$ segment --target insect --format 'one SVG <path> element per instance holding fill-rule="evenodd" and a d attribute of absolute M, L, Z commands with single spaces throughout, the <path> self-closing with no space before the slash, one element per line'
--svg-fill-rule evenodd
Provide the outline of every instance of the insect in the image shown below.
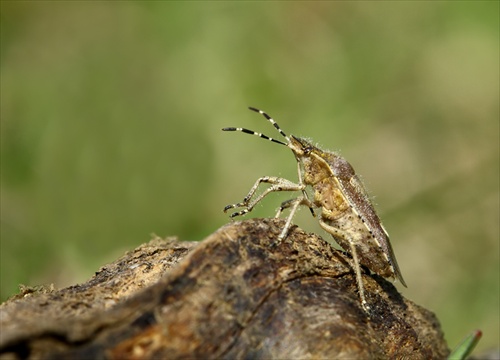
<path fill-rule="evenodd" d="M 292 220 L 299 206 L 308 206 L 314 216 L 314 209 L 320 209 L 319 224 L 327 232 L 332 235 L 336 242 L 346 251 L 351 254 L 362 306 L 368 309 L 363 286 L 360 265 L 364 265 L 370 270 L 383 277 L 397 279 L 406 287 L 393 251 L 388 234 L 377 215 L 364 187 L 350 164 L 342 157 L 332 152 L 322 150 L 303 139 L 293 135 L 287 136 L 270 116 L 262 110 L 251 107 L 249 109 L 263 115 L 275 128 L 287 142 L 283 142 L 245 128 L 225 127 L 222 131 L 238 131 L 258 136 L 291 149 L 297 161 L 298 179 L 297 183 L 278 177 L 265 176 L 258 179 L 242 202 L 225 206 L 224 213 L 233 208 L 243 208 L 232 214 L 231 218 L 251 212 L 255 205 L 272 192 L 285 191 L 293 191 L 302 192 L 299 196 L 283 202 L 278 210 L 276 217 L 285 209 L 290 208 L 290 213 L 276 243 L 285 239 L 290 228 Z M 254 197 L 260 183 L 267 183 L 271 185 L 258 196 Z M 309 200 L 306 190 L 308 186 L 312 187 L 315 199 Z"/>

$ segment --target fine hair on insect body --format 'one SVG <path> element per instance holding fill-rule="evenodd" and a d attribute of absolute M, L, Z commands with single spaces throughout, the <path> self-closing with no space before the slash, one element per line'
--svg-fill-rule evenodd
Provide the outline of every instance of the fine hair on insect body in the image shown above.
<path fill-rule="evenodd" d="M 278 218 L 284 209 L 291 208 L 286 222 L 275 244 L 286 238 L 294 216 L 299 206 L 308 206 L 314 217 L 314 209 L 320 209 L 319 224 L 347 252 L 351 255 L 362 305 L 365 309 L 369 308 L 366 300 L 361 273 L 361 264 L 382 277 L 396 279 L 406 286 L 395 257 L 387 232 L 379 219 L 363 185 L 350 164 L 342 157 L 335 153 L 323 150 L 303 139 L 293 135 L 287 136 L 270 116 L 262 110 L 251 107 L 249 109 L 263 115 L 274 127 L 287 142 L 281 141 L 245 128 L 227 127 L 222 131 L 239 131 L 259 137 L 287 147 L 291 149 L 297 161 L 298 179 L 296 183 L 280 177 L 266 176 L 258 178 L 242 202 L 225 206 L 224 212 L 234 208 L 241 208 L 242 210 L 232 213 L 231 218 L 251 212 L 254 207 L 270 193 L 281 191 L 298 191 L 300 195 L 282 203 L 276 215 Z M 257 196 L 254 196 L 261 183 L 269 183 L 269 187 Z M 314 198 L 310 200 L 306 192 L 309 185 L 312 189 Z"/>

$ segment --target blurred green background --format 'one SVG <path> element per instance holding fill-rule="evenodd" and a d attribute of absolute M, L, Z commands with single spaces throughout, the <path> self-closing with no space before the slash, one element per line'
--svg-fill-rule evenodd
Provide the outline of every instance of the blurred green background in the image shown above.
<path fill-rule="evenodd" d="M 101 266 L 156 235 L 175 235 L 184 240 L 201 240 L 229 220 L 221 208 L 242 199 L 258 176 L 277 175 L 296 180 L 296 162 L 288 149 L 247 135 L 219 131 L 223 126 L 241 126 L 279 137 L 262 117 L 247 110 L 247 106 L 260 107 L 272 115 L 286 132 L 310 138 L 326 149 L 341 151 L 365 181 L 389 233 L 408 289 L 398 286 L 405 296 L 437 313 L 451 347 L 477 327 L 485 333 L 478 350 L 499 346 L 499 297 L 499 1 L 441 2 L 46 2 L 1 1 L 1 300 L 17 292 L 19 284 L 54 283 L 58 288 L 86 280 Z M 268 197 L 250 216 L 271 217 L 286 194 Z M 308 231 L 326 235 L 307 211 L 301 211 L 294 221 Z"/>

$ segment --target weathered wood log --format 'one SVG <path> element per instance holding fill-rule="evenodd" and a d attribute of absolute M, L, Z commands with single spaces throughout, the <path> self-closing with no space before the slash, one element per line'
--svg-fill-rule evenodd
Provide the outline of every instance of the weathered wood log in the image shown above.
<path fill-rule="evenodd" d="M 445 358 L 449 352 L 438 322 L 432 313 L 403 298 L 390 283 L 374 275 L 363 274 L 370 311 L 366 313 L 360 305 L 355 277 L 347 255 L 333 248 L 321 238 L 294 227 L 285 241 L 277 246 L 271 246 L 285 224 L 282 220 L 254 219 L 226 225 L 200 243 L 156 239 L 102 268 L 87 283 L 45 293 L 21 295 L 6 302 L 0 308 L 0 353 L 4 358 L 53 359 L 69 358 L 142 359 L 216 359 L 263 358 L 297 359 L 316 358 L 332 359 L 407 358 L 416 359 Z"/>

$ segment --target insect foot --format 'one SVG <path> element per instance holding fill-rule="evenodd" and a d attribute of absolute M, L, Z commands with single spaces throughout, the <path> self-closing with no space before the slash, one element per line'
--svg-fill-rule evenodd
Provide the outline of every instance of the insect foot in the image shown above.
<path fill-rule="evenodd" d="M 242 202 L 226 206 L 224 212 L 233 208 L 244 208 L 240 211 L 233 213 L 231 217 L 242 216 L 249 212 L 270 193 L 281 191 L 299 191 L 301 195 L 282 203 L 276 215 L 280 216 L 284 209 L 291 208 L 283 229 L 277 240 L 279 242 L 286 238 L 294 216 L 299 206 L 303 205 L 308 207 L 314 217 L 314 209 L 319 209 L 319 225 L 347 252 L 352 256 L 352 266 L 355 272 L 361 303 L 365 310 L 369 309 L 365 294 L 361 273 L 361 264 L 382 277 L 396 279 L 406 286 L 397 263 L 387 232 L 383 226 L 365 189 L 351 165 L 338 154 L 320 149 L 309 142 L 293 135 L 287 136 L 270 116 L 261 110 L 250 108 L 264 116 L 287 142 L 282 142 L 261 133 L 243 128 L 229 127 L 221 129 L 225 131 L 238 131 L 253 135 L 287 147 L 292 151 L 297 162 L 298 174 L 298 182 L 293 182 L 283 178 L 266 176 L 258 179 Z M 261 183 L 267 183 L 271 185 L 257 197 L 253 198 Z M 315 197 L 312 201 L 308 199 L 306 188 L 310 188 Z"/>

